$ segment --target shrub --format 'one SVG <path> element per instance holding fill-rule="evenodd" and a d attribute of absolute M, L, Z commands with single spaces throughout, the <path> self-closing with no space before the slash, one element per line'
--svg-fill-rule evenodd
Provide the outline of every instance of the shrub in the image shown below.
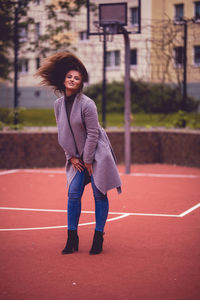
<path fill-rule="evenodd" d="M 123 83 L 114 81 L 111 83 L 107 84 L 106 98 L 107 102 L 106 104 L 107 112 L 122 112 L 124 108 L 124 90 Z M 92 99 L 94 100 L 97 106 L 99 112 L 101 112 L 102 108 L 102 85 L 103 84 L 100 83 L 92 85 L 85 90 L 86 95 L 87 95 Z"/>
<path fill-rule="evenodd" d="M 0 120 L 2 123 L 9 124 L 13 124 L 14 119 L 14 115 L 17 114 L 18 119 L 19 123 L 23 123 L 22 113 L 25 109 L 21 107 L 21 108 L 14 109 L 6 108 L 0 108 Z"/>
<path fill-rule="evenodd" d="M 182 96 L 177 88 L 173 88 L 168 85 L 146 83 L 141 81 L 135 81 L 131 80 L 131 108 L 134 113 L 138 112 L 153 113 L 172 113 L 181 110 L 182 106 Z M 107 84 L 107 112 L 123 112 L 124 108 L 124 82 L 119 82 L 114 81 Z M 96 102 L 99 112 L 101 111 L 102 103 L 102 86 L 100 82 L 87 88 L 85 93 Z M 193 98 L 188 97 L 186 103 L 185 111 L 190 112 L 197 110 L 197 103 Z"/>
<path fill-rule="evenodd" d="M 13 121 L 13 117 L 11 111 L 11 109 L 7 108 L 1 108 L 0 111 L 0 121 L 3 123 L 7 124 L 11 124 Z"/>

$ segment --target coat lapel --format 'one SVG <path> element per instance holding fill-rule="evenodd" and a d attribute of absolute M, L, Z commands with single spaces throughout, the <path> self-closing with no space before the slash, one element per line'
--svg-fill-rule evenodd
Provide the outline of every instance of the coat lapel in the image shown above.
<path fill-rule="evenodd" d="M 65 105 L 64 98 L 63 96 L 61 103 L 60 111 L 59 115 L 58 124 L 58 141 L 59 143 L 68 154 L 74 156 L 76 155 L 76 149 L 73 136 L 72 135 L 71 129 L 70 129 L 68 120 Z"/>
<path fill-rule="evenodd" d="M 70 123 L 72 124 L 74 119 L 78 117 L 76 116 L 79 116 L 79 114 L 80 116 L 79 111 L 81 108 L 79 104 L 80 100 L 80 96 L 82 95 L 78 94 L 77 94 L 74 100 L 74 102 L 72 106 L 70 117 Z"/>
<path fill-rule="evenodd" d="M 76 97 L 73 104 L 70 117 L 70 122 L 72 129 L 73 127 L 73 132 L 76 143 L 77 148 L 80 156 L 82 155 L 85 143 L 86 137 L 86 133 L 83 121 L 82 110 L 82 97 L 81 99 L 82 95 L 80 92 Z M 82 127 L 81 125 L 82 123 Z"/>

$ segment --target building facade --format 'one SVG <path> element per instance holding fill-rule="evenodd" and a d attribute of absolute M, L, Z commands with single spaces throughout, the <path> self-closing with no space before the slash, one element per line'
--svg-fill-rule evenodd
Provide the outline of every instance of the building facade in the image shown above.
<path fill-rule="evenodd" d="M 184 82 L 187 83 L 187 88 L 188 94 L 200 100 L 200 1 L 184 0 L 165 0 L 159 1 L 153 0 L 152 5 L 152 33 L 151 56 L 151 81 L 156 82 L 165 82 L 171 84 L 178 84 L 183 89 Z"/>
<path fill-rule="evenodd" d="M 141 0 L 141 34 L 136 33 L 138 29 L 138 0 L 128 0 L 127 3 L 128 8 L 127 23 L 126 29 L 130 32 L 131 68 L 131 77 L 137 80 L 142 80 L 148 82 L 156 82 L 182 86 L 185 68 L 184 63 L 184 50 L 186 46 L 187 62 L 186 67 L 188 94 L 200 100 L 200 1 L 187 0 Z M 22 28 L 20 33 L 21 47 L 19 58 L 19 106 L 30 107 L 44 107 L 48 108 L 52 107 L 56 96 L 50 91 L 39 86 L 39 80 L 33 76 L 37 69 L 42 63 L 43 57 L 39 56 L 37 51 L 33 52 L 29 50 L 29 44 L 31 40 L 36 40 L 45 33 L 46 28 L 51 22 L 45 13 L 45 5 L 51 4 L 51 1 L 55 2 L 58 0 L 36 0 L 30 3 L 29 16 L 35 19 L 35 23 L 27 27 Z M 87 26 L 86 9 L 84 6 L 78 14 L 73 17 L 65 16 L 66 20 L 70 20 L 70 26 L 65 35 L 69 41 L 70 45 L 66 48 L 60 49 L 74 52 L 85 64 L 89 74 L 89 80 L 88 85 L 101 82 L 103 71 L 103 44 L 102 37 L 96 36 L 87 37 Z M 106 46 L 107 50 L 106 73 L 107 82 L 116 81 L 122 81 L 124 77 L 125 61 L 125 45 L 123 35 L 113 35 L 109 34 L 107 38 Z M 12 106 L 13 100 L 13 90 L 11 85 L 7 83 L 0 83 L 1 102 L 0 106 Z M 119 3 L 125 1 L 113 0 L 106 1 L 94 0 L 92 1 L 96 6 L 96 11 L 90 14 L 91 22 L 91 30 L 97 32 L 101 30 L 99 24 L 98 5 L 101 3 Z M 185 34 L 185 26 L 187 29 L 186 44 L 184 44 Z M 50 41 L 46 41 L 46 47 L 50 47 Z M 62 35 L 58 38 L 63 39 Z"/>

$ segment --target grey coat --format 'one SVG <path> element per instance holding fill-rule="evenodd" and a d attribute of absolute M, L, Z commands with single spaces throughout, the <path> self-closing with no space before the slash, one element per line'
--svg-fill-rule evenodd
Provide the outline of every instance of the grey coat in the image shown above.
<path fill-rule="evenodd" d="M 75 170 L 70 162 L 70 158 L 75 157 L 81 157 L 85 163 L 92 164 L 93 168 L 93 176 L 96 187 L 104 194 L 110 189 L 117 188 L 119 193 L 121 190 L 121 183 L 116 164 L 116 159 L 109 140 L 103 128 L 99 124 L 97 110 L 94 101 L 81 93 L 76 96 L 73 104 L 70 117 L 71 131 L 68 120 L 65 105 L 65 99 L 62 97 L 56 100 L 54 106 L 55 115 L 58 129 L 58 141 L 64 151 L 66 156 L 66 161 L 67 181 L 69 185 L 78 170 Z"/>

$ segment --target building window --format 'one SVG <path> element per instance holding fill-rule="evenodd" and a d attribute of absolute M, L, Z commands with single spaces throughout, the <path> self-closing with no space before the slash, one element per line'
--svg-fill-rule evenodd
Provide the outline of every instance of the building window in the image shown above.
<path fill-rule="evenodd" d="M 41 91 L 37 90 L 34 92 L 35 97 L 39 97 L 41 93 L 39 92 Z"/>
<path fill-rule="evenodd" d="M 108 51 L 106 54 L 106 66 L 109 67 L 115 67 L 120 65 L 120 51 L 118 50 L 114 51 Z"/>
<path fill-rule="evenodd" d="M 184 16 L 184 4 L 177 4 L 173 7 L 175 8 L 175 13 L 174 18 L 175 22 L 181 22 L 183 20 Z"/>
<path fill-rule="evenodd" d="M 29 69 L 29 63 L 28 59 L 22 59 L 20 60 L 19 61 L 19 72 L 23 74 L 24 74 L 28 73 Z"/>
<path fill-rule="evenodd" d="M 175 67 L 182 67 L 183 65 L 184 58 L 183 47 L 178 47 L 174 48 L 174 59 Z"/>
<path fill-rule="evenodd" d="M 200 65 L 200 45 L 196 46 L 194 46 L 194 64 L 196 65 Z"/>
<path fill-rule="evenodd" d="M 79 39 L 82 41 L 88 40 L 87 32 L 86 31 L 82 31 L 80 32 L 79 33 Z"/>
<path fill-rule="evenodd" d="M 33 2 L 35 3 L 33 4 L 40 5 L 40 0 L 34 0 Z"/>
<path fill-rule="evenodd" d="M 26 42 L 28 38 L 28 26 L 26 25 L 23 26 L 23 24 L 19 29 L 19 41 L 22 42 Z"/>
<path fill-rule="evenodd" d="M 198 2 L 194 2 L 195 8 L 194 7 L 195 11 L 195 19 L 200 21 L 200 1 L 196 1 Z"/>
<path fill-rule="evenodd" d="M 131 24 L 134 25 L 138 25 L 139 21 L 138 14 L 139 10 L 138 7 L 134 7 L 130 9 L 131 17 Z"/>
<path fill-rule="evenodd" d="M 35 40 L 37 40 L 40 36 L 40 23 L 36 23 L 35 26 Z"/>
<path fill-rule="evenodd" d="M 37 70 L 40 66 L 40 58 L 38 58 L 40 57 L 36 58 L 36 68 Z"/>
<path fill-rule="evenodd" d="M 132 48 L 130 57 L 131 65 L 132 66 L 138 65 L 137 64 L 137 49 L 133 49 Z"/>

